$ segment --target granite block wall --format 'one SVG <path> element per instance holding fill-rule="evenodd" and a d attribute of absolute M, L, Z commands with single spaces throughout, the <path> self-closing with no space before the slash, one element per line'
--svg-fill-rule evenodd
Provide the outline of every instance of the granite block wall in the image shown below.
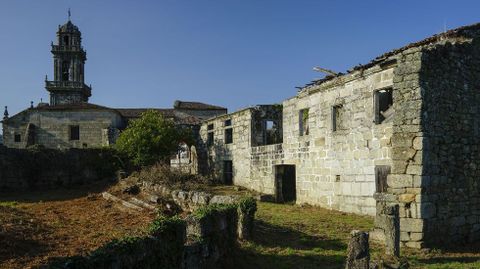
<path fill-rule="evenodd" d="M 24 148 L 29 145 L 27 144 L 29 135 L 27 130 L 29 125 L 33 127 L 33 136 L 34 144 L 41 145 L 48 148 L 66 149 L 67 148 L 86 148 L 106 146 L 111 143 L 109 133 L 110 128 L 117 129 L 123 127 L 123 121 L 119 114 L 108 110 L 92 110 L 90 111 L 37 111 L 23 115 L 18 115 L 17 117 L 9 119 L 8 124 L 4 124 L 4 145 L 10 148 Z M 73 125 L 79 126 L 79 140 L 70 140 L 70 126 Z M 20 142 L 15 142 L 14 135 L 20 135 Z"/>

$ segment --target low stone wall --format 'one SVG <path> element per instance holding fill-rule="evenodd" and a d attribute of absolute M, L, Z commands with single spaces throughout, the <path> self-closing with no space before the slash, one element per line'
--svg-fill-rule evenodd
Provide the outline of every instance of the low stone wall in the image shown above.
<path fill-rule="evenodd" d="M 120 162 L 113 151 L 108 149 L 75 149 L 65 150 L 43 149 L 34 148 L 30 149 L 12 149 L 0 146 L 0 189 L 37 189 L 86 184 L 114 177 L 116 172 L 120 166 Z"/>
<path fill-rule="evenodd" d="M 239 195 L 214 195 L 206 192 L 200 191 L 193 191 L 175 190 L 168 187 L 164 185 L 156 184 L 152 184 L 148 182 L 142 182 L 142 189 L 148 192 L 153 192 L 163 196 L 167 198 L 171 198 L 183 211 L 192 212 L 204 206 L 212 204 L 232 204 L 238 201 L 242 197 Z"/>
<path fill-rule="evenodd" d="M 233 204 L 218 204 L 201 207 L 184 220 L 174 217 L 170 218 L 160 217 L 151 224 L 147 235 L 142 237 L 130 237 L 108 243 L 87 256 L 72 257 L 56 260 L 46 268 L 67 268 L 71 269 L 84 268 L 113 268 L 117 269 L 130 268 L 180 268 L 191 269 L 224 268 L 233 268 L 231 262 L 231 255 L 236 245 L 237 240 L 246 238 L 251 234 L 256 206 L 254 198 L 244 198 Z"/>

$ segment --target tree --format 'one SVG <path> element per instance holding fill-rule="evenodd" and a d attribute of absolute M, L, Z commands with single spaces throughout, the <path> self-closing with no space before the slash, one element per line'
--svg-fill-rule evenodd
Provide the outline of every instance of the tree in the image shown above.
<path fill-rule="evenodd" d="M 144 166 L 151 165 L 159 161 L 167 163 L 171 155 L 177 151 L 180 142 L 192 143 L 193 139 L 191 131 L 188 129 L 177 127 L 172 120 L 165 119 L 158 111 L 150 110 L 143 113 L 139 119 L 132 120 L 124 131 L 120 135 L 115 146 L 118 151 L 130 159 L 135 166 Z"/>

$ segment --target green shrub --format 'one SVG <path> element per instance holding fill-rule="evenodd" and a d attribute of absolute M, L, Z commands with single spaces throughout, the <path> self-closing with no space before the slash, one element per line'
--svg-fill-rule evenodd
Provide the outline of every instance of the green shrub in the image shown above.
<path fill-rule="evenodd" d="M 144 166 L 151 165 L 159 161 L 167 163 L 173 153 L 177 152 L 180 141 L 191 145 L 194 139 L 190 130 L 177 127 L 172 120 L 165 119 L 160 112 L 152 110 L 143 113 L 139 119 L 132 120 L 124 131 L 120 135 L 115 145 L 116 149 L 127 157 L 132 160 L 133 164 L 137 166 Z"/>
<path fill-rule="evenodd" d="M 238 206 L 242 213 L 249 215 L 254 215 L 257 210 L 257 205 L 256 201 L 253 197 L 249 196 L 250 197 L 246 197 L 242 198 L 237 202 Z"/>

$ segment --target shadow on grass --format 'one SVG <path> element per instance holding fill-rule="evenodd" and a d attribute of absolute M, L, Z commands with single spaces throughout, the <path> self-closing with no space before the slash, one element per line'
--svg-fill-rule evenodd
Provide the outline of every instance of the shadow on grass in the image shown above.
<path fill-rule="evenodd" d="M 271 224 L 260 220 L 255 220 L 255 234 L 253 240 L 253 242 L 259 245 L 267 247 L 274 247 L 289 248 L 301 250 L 317 249 L 338 251 L 342 251 L 346 250 L 347 246 L 346 244 L 338 240 L 334 240 L 317 236 L 312 236 L 300 231 L 285 227 L 277 226 Z"/>
<path fill-rule="evenodd" d="M 343 268 L 345 259 L 344 254 L 347 248 L 346 244 L 338 240 L 333 240 L 316 236 L 309 235 L 303 232 L 289 228 L 273 225 L 256 219 L 253 238 L 250 242 L 245 243 L 236 251 L 235 260 L 235 268 Z"/>
<path fill-rule="evenodd" d="M 437 257 L 435 258 L 423 259 L 419 259 L 422 263 L 429 264 L 439 264 L 450 263 L 454 262 L 465 263 L 480 262 L 480 257 Z"/>
<path fill-rule="evenodd" d="M 234 268 L 244 269 L 259 268 L 268 268 L 283 269 L 297 268 L 308 269 L 312 268 L 319 269 L 317 268 L 328 269 L 337 269 L 344 268 L 345 257 L 341 255 L 325 255 L 303 254 L 299 254 L 283 255 L 271 253 L 256 253 L 243 249 L 238 249 L 234 261 Z"/>
<path fill-rule="evenodd" d="M 0 191 L 0 202 L 7 202 L 12 201 L 27 203 L 34 203 L 42 201 L 62 201 L 74 199 L 87 196 L 90 194 L 100 193 L 104 191 L 108 188 L 115 183 L 104 180 L 98 182 L 82 185 L 73 186 L 69 187 L 60 187 L 53 189 L 24 190 L 4 190 Z"/>

